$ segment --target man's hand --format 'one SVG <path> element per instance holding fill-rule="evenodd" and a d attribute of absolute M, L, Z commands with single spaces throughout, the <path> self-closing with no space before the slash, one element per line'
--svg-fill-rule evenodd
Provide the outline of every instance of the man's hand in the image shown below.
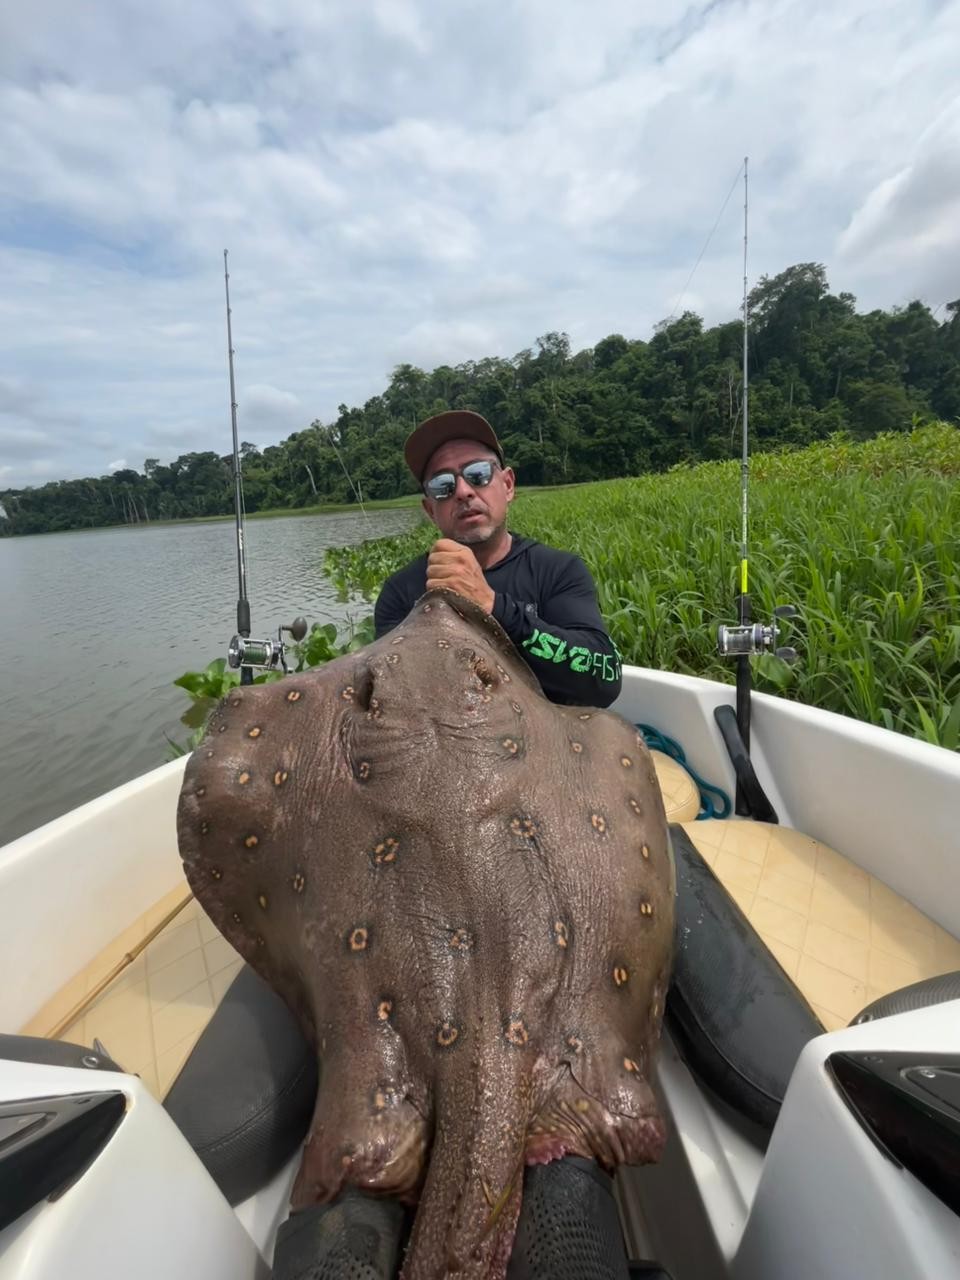
<path fill-rule="evenodd" d="M 486 581 L 479 565 L 471 549 L 450 539 L 439 539 L 433 546 L 428 556 L 426 576 L 426 589 L 450 589 L 474 601 L 488 614 L 492 612 L 496 595 Z"/>

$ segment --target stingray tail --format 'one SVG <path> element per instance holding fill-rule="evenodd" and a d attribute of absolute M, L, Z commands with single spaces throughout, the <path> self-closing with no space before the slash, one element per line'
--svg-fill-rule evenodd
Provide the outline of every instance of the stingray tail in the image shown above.
<path fill-rule="evenodd" d="M 506 1053 L 479 1054 L 471 1069 L 455 1062 L 445 1063 L 437 1076 L 435 1103 L 436 1124 L 429 1167 L 401 1276 L 402 1280 L 435 1280 L 452 1275 L 459 1280 L 480 1280 L 505 1274 L 520 1212 L 527 1131 L 531 1117 L 531 1055 L 514 1050 Z"/>

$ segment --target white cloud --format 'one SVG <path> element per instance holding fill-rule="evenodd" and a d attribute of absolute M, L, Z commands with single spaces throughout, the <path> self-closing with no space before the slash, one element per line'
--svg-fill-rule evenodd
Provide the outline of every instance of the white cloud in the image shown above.
<path fill-rule="evenodd" d="M 238 413 L 242 420 L 244 431 L 248 434 L 253 428 L 260 434 L 272 435 L 289 433 L 307 424 L 305 416 L 308 412 L 295 394 L 264 384 L 254 384 L 241 391 Z"/>
<path fill-rule="evenodd" d="M 238 0 L 228 14 L 211 0 L 123 0 L 91 10 L 56 0 L 8 16 L 0 56 L 0 227 L 0 464 L 5 485 L 102 472 L 119 456 L 131 461 L 230 446 L 221 251 L 229 247 L 241 435 L 268 443 L 380 391 L 396 362 L 436 363 L 516 353 L 549 329 L 567 329 L 576 348 L 614 331 L 641 337 L 672 310 L 744 153 L 751 155 L 751 277 L 801 261 L 825 261 L 834 288 L 855 291 L 864 306 L 887 306 L 919 294 L 935 305 L 960 293 L 955 52 L 960 45 L 960 0 L 722 0 L 697 7 L 675 0 L 651 8 L 625 0 L 559 7 L 547 0 L 437 4 L 426 1 Z M 740 194 L 735 195 L 684 300 L 711 323 L 737 314 L 740 277 Z"/>
<path fill-rule="evenodd" d="M 870 277 L 888 278 L 892 270 L 899 271 L 907 281 L 920 282 L 922 291 L 938 302 L 950 300 L 960 292 L 960 97 L 960 93 L 922 133 L 910 161 L 894 173 L 882 179 L 869 191 L 837 242 L 841 260 Z"/>

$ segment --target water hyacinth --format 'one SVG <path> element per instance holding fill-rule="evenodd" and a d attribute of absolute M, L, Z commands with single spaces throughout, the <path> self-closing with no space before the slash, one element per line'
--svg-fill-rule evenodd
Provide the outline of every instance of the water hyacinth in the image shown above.
<path fill-rule="evenodd" d="M 960 430 L 947 424 L 932 424 L 907 433 L 882 435 L 862 444 L 839 437 L 803 450 L 754 456 L 750 468 L 750 589 L 754 619 L 768 620 L 777 604 L 794 603 L 800 615 L 781 637 L 801 655 L 793 668 L 769 655 L 754 661 L 755 687 L 899 731 L 956 750 L 960 745 Z M 625 662 L 730 682 L 735 668 L 716 654 L 716 625 L 735 622 L 740 530 L 738 462 L 719 462 L 679 468 L 664 474 L 520 494 L 511 512 L 511 528 L 581 555 L 596 578 L 602 611 Z M 330 551 L 324 567 L 340 591 L 373 600 L 385 576 L 428 548 L 436 533 L 426 522 L 403 536 Z"/>

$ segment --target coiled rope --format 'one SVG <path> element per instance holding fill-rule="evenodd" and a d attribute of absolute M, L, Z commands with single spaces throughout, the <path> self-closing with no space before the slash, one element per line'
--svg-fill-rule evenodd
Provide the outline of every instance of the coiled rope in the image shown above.
<path fill-rule="evenodd" d="M 674 760 L 683 767 L 697 786 L 700 796 L 701 810 L 696 820 L 703 820 L 715 818 L 724 819 L 730 816 L 733 807 L 730 797 L 719 787 L 707 782 L 687 763 L 684 751 L 680 744 L 654 727 L 644 724 L 637 724 L 636 728 L 640 731 L 649 749 L 661 752 Z M 715 801 L 713 797 L 719 797 L 719 804 Z"/>

